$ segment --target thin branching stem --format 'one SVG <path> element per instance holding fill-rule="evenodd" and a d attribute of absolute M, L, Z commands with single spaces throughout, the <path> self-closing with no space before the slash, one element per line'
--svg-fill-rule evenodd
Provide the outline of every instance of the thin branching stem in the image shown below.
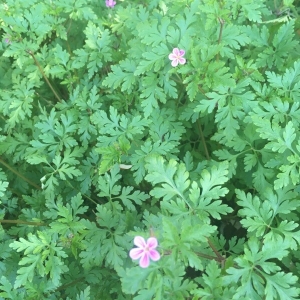
<path fill-rule="evenodd" d="M 220 29 L 219 33 L 218 44 L 220 44 L 222 39 L 222 35 L 225 22 L 222 18 L 218 18 L 220 25 Z M 217 62 L 219 59 L 219 52 L 217 55 Z"/>
<path fill-rule="evenodd" d="M 222 39 L 222 35 L 225 22 L 223 19 L 219 18 L 218 18 L 220 25 L 220 29 L 219 34 L 218 43 L 219 45 Z"/>
<path fill-rule="evenodd" d="M 21 224 L 35 226 L 47 226 L 47 224 L 40 222 L 35 222 L 19 220 L 6 220 L 2 219 L 2 221 L 0 218 L 0 223 L 17 224 Z"/>
<path fill-rule="evenodd" d="M 210 255 L 200 252 L 195 252 L 195 253 L 197 256 L 205 258 L 210 260 L 214 260 L 220 263 L 222 263 L 225 259 L 225 258 L 221 256 L 221 258 L 218 256 L 214 256 Z M 164 255 L 171 255 L 172 251 L 170 250 L 168 250 L 164 252 Z"/>
<path fill-rule="evenodd" d="M 215 247 L 211 241 L 207 238 L 208 243 L 211 248 L 216 255 L 218 259 L 218 261 L 223 262 L 225 259 L 219 252 Z"/>
<path fill-rule="evenodd" d="M 36 184 L 30 180 L 13 168 L 2 159 L 0 157 L 0 164 L 4 165 L 7 168 L 16 175 L 24 180 L 32 186 L 39 190 L 41 190 L 41 187 Z"/>
<path fill-rule="evenodd" d="M 84 277 L 81 277 L 73 281 L 63 285 L 57 288 L 56 291 L 65 290 L 65 289 L 78 283 L 83 281 L 84 279 Z"/>
<path fill-rule="evenodd" d="M 201 125 L 199 120 L 197 120 L 196 124 L 197 122 L 197 124 L 201 139 L 204 149 L 206 158 L 208 160 L 210 160 L 210 156 L 208 151 L 205 139 L 202 129 Z"/>
<path fill-rule="evenodd" d="M 61 100 L 59 96 L 55 90 L 45 74 L 43 69 L 32 51 L 28 50 L 27 53 L 31 55 L 34 60 L 34 61 L 42 75 L 48 85 L 57 99 L 58 99 L 59 102 L 61 102 Z"/>

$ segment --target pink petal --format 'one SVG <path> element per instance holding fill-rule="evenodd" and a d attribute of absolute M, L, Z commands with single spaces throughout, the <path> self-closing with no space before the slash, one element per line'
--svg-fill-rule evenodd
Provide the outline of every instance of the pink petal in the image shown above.
<path fill-rule="evenodd" d="M 183 65 L 184 64 L 186 63 L 186 59 L 184 58 L 178 58 L 179 63 Z"/>
<path fill-rule="evenodd" d="M 171 54 L 170 53 L 168 57 L 171 61 L 172 60 L 176 59 L 176 56 L 172 53 Z"/>
<path fill-rule="evenodd" d="M 149 265 L 150 264 L 149 253 L 144 253 L 141 258 L 139 262 L 140 267 L 145 268 L 147 268 Z"/>
<path fill-rule="evenodd" d="M 185 50 L 182 50 L 182 48 L 179 52 L 180 57 L 181 56 L 184 56 L 185 54 Z"/>
<path fill-rule="evenodd" d="M 130 250 L 129 255 L 133 260 L 137 260 L 138 259 L 143 255 L 144 251 L 143 249 L 138 248 L 134 248 Z"/>
<path fill-rule="evenodd" d="M 148 237 L 147 244 L 148 248 L 151 249 L 155 249 L 158 245 L 157 239 L 154 237 L 150 237 L 149 239 Z"/>
<path fill-rule="evenodd" d="M 116 5 L 116 1 L 111 0 L 107 0 L 105 1 L 106 3 L 106 7 L 114 7 Z"/>
<path fill-rule="evenodd" d="M 149 253 L 150 258 L 154 261 L 158 261 L 160 258 L 160 254 L 155 250 L 150 250 Z"/>
<path fill-rule="evenodd" d="M 144 238 L 140 236 L 136 236 L 134 239 L 134 245 L 138 246 L 139 248 L 143 248 L 143 250 L 146 246 L 146 242 Z"/>
<path fill-rule="evenodd" d="M 174 48 L 173 50 L 173 54 L 177 56 L 177 58 L 180 54 L 180 52 L 178 48 Z"/>
<path fill-rule="evenodd" d="M 174 59 L 171 63 L 172 66 L 175 67 L 178 65 L 178 59 Z"/>

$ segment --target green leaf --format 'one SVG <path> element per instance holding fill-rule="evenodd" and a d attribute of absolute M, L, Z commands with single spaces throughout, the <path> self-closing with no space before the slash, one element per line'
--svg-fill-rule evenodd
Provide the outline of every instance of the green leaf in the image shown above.
<path fill-rule="evenodd" d="M 83 214 L 87 211 L 88 207 L 86 206 L 82 206 L 83 202 L 82 198 L 80 194 L 71 198 L 71 204 L 67 203 L 64 207 L 60 201 L 56 203 L 51 203 L 52 209 L 57 211 L 55 213 L 58 217 L 56 221 L 50 223 L 51 231 L 54 233 L 58 233 L 64 236 L 65 235 L 71 232 L 74 235 L 84 231 L 85 227 L 82 223 L 78 215 Z M 48 207 L 50 204 L 48 201 Z"/>
<path fill-rule="evenodd" d="M 138 266 L 137 267 L 133 267 L 129 269 L 123 270 L 122 269 L 122 273 L 125 275 L 121 277 L 122 287 L 124 291 L 128 294 L 134 294 L 139 290 L 140 290 L 146 280 L 151 272 L 152 272 L 151 268 L 143 269 Z"/>
<path fill-rule="evenodd" d="M 26 285 L 27 281 L 32 282 L 36 272 L 42 277 L 48 274 L 53 281 L 54 286 L 59 286 L 61 274 L 67 272 L 68 270 L 67 266 L 63 263 L 61 259 L 67 257 L 66 253 L 62 249 L 62 247 L 57 247 L 55 241 L 50 233 L 38 231 L 38 236 L 28 233 L 28 241 L 20 237 L 20 241 L 16 241 L 10 244 L 11 248 L 19 252 L 24 251 L 24 257 L 20 260 L 19 265 L 26 265 L 25 267 L 21 267 L 18 272 L 14 287 L 17 288 L 23 285 Z"/>
<path fill-rule="evenodd" d="M 146 167 L 149 173 L 145 178 L 148 181 L 155 185 L 161 183 L 163 187 L 156 187 L 149 193 L 157 198 L 162 198 L 165 200 L 169 200 L 175 196 L 179 196 L 181 198 L 189 205 L 188 200 L 185 195 L 185 192 L 188 188 L 190 184 L 189 175 L 184 164 L 179 164 L 174 160 L 170 160 L 167 166 L 165 166 L 164 161 L 162 157 L 150 157 L 147 161 Z"/>
<path fill-rule="evenodd" d="M 121 153 L 117 144 L 116 145 L 108 147 L 98 148 L 95 150 L 102 155 L 101 160 L 101 162 L 98 171 L 99 171 L 99 175 L 101 175 L 105 173 L 109 170 L 110 170 L 112 166 L 113 166 L 117 163 L 120 162 L 121 154 Z"/>
<path fill-rule="evenodd" d="M 143 192 L 137 191 L 135 191 L 131 194 L 133 187 L 123 187 L 120 195 L 116 197 L 114 197 L 111 199 L 117 198 L 121 199 L 125 207 L 126 207 L 130 210 L 135 211 L 136 209 L 136 207 L 132 204 L 135 203 L 136 205 L 140 205 L 149 198 L 149 196 Z"/>
<path fill-rule="evenodd" d="M 125 259 L 128 255 L 127 251 L 125 251 L 123 247 L 117 244 L 115 239 L 105 239 L 103 242 L 102 247 L 102 251 L 106 252 L 106 260 L 108 264 L 112 265 L 115 269 L 123 265 L 124 258 Z M 115 238 L 117 238 L 116 235 Z"/>
<path fill-rule="evenodd" d="M 225 188 L 221 188 L 218 186 L 214 188 L 212 193 L 209 193 L 209 197 L 204 196 L 206 195 L 201 195 L 200 190 L 197 184 L 193 181 L 189 197 L 193 203 L 194 208 L 197 212 L 197 215 L 202 219 L 208 221 L 208 216 L 210 215 L 214 218 L 221 219 L 221 214 L 226 214 L 232 212 L 231 208 L 224 204 L 219 200 L 211 202 L 214 199 L 218 199 L 222 194 L 223 196 L 229 191 Z"/>
<path fill-rule="evenodd" d="M 1 181 L 0 179 L 0 197 L 3 197 L 4 196 L 4 192 L 5 192 L 8 186 L 8 182 L 4 181 Z"/>
<path fill-rule="evenodd" d="M 263 236 L 268 230 L 271 225 L 272 221 L 273 214 L 271 204 L 267 201 L 263 201 L 256 196 L 252 197 L 250 193 L 246 194 L 242 191 L 236 189 L 236 194 L 239 200 L 237 204 L 243 207 L 243 208 L 239 210 L 239 214 L 245 218 L 240 222 L 246 227 L 247 227 L 250 232 L 255 231 L 257 236 Z"/>
<path fill-rule="evenodd" d="M 93 223 L 86 220 L 85 225 L 88 231 L 82 243 L 82 250 L 79 255 L 81 263 L 84 268 L 89 269 L 96 266 L 101 266 L 105 257 L 106 252 L 102 248 L 102 243 L 106 237 L 106 230 L 101 229 L 97 227 L 96 223 Z"/>
<path fill-rule="evenodd" d="M 9 280 L 4 276 L 1 276 L 0 281 L 0 297 L 6 297 L 2 299 L 6 299 L 19 300 L 24 299 L 24 292 L 17 291 L 13 286 Z"/>
<path fill-rule="evenodd" d="M 166 58 L 169 54 L 169 50 L 166 45 L 162 43 L 162 44 L 159 45 L 153 48 L 151 52 L 147 52 L 143 53 L 143 58 L 137 67 L 135 72 L 134 73 L 135 76 L 137 76 L 145 73 L 151 71 L 158 72 L 165 64 L 165 60 Z"/>
<path fill-rule="evenodd" d="M 255 2 L 249 1 L 243 1 L 243 2 L 240 6 L 243 15 L 248 19 L 253 22 L 258 22 L 259 24 L 262 20 L 262 12 L 265 8 L 265 4 L 264 1 L 259 1 Z"/>
<path fill-rule="evenodd" d="M 224 196 L 224 193 L 227 193 L 228 189 L 221 189 L 217 186 L 223 184 L 228 181 L 228 163 L 224 162 L 223 163 L 219 163 L 217 166 L 213 166 L 210 172 L 209 171 L 205 169 L 203 170 L 201 175 L 200 184 L 202 188 L 201 195 L 204 198 L 211 200 L 220 197 L 220 195 Z"/>
<path fill-rule="evenodd" d="M 245 171 L 247 172 L 253 169 L 253 168 L 257 163 L 257 157 L 256 153 L 252 153 L 250 154 L 246 154 L 244 158 Z"/>
<path fill-rule="evenodd" d="M 270 189 L 266 189 L 264 192 L 264 198 L 268 199 L 271 205 L 272 209 L 276 215 L 279 214 L 285 215 L 289 214 L 298 207 L 300 206 L 300 204 L 297 200 L 297 195 L 293 189 L 292 190 L 290 186 L 286 188 L 282 189 L 275 190 L 277 191 L 273 191 Z"/>
<path fill-rule="evenodd" d="M 78 296 L 77 294 L 76 300 L 90 300 L 90 286 L 87 286 L 84 291 L 82 291 Z"/>
<path fill-rule="evenodd" d="M 159 86 L 157 82 L 157 77 L 156 73 L 151 72 L 147 72 L 149 73 L 144 77 L 142 81 L 143 91 L 139 96 L 143 99 L 141 104 L 144 110 L 145 117 L 149 117 L 152 113 L 154 109 L 158 108 L 158 101 L 162 103 L 166 103 L 167 100 L 166 95 L 162 87 Z"/>
<path fill-rule="evenodd" d="M 283 272 L 279 272 L 273 275 L 266 275 L 267 282 L 266 285 L 266 299 L 276 299 L 277 297 L 281 299 L 287 299 L 291 300 L 294 299 L 298 299 L 298 296 L 300 292 L 300 289 L 295 287 L 291 287 L 291 285 L 295 284 L 298 280 L 298 278 L 291 273 L 286 274 Z"/>
<path fill-rule="evenodd" d="M 296 278 L 282 272 L 277 272 L 281 269 L 274 262 L 270 262 L 267 260 L 280 259 L 288 254 L 287 248 L 287 244 L 281 239 L 279 243 L 275 244 L 267 243 L 260 251 L 258 241 L 252 238 L 248 242 L 248 247 L 245 248 L 245 256 L 236 258 L 235 261 L 239 268 L 234 268 L 232 267 L 226 270 L 228 274 L 224 279 L 224 283 L 228 284 L 232 282 L 237 282 L 239 285 L 233 298 L 234 300 L 244 296 L 249 297 L 252 299 L 258 299 L 264 295 L 265 293 L 271 295 L 272 291 L 270 288 L 270 283 L 268 283 L 269 277 L 272 278 L 274 274 L 281 274 L 282 278 L 292 278 L 292 283 Z M 286 284 L 283 280 L 283 287 L 278 286 L 279 291 L 281 289 L 285 290 Z M 298 290 L 293 288 L 291 294 L 292 296 Z M 279 275 L 275 276 L 275 278 Z"/>
<path fill-rule="evenodd" d="M 192 294 L 202 299 L 206 300 L 214 298 L 220 298 L 224 297 L 228 298 L 228 299 L 233 297 L 234 293 L 234 289 L 232 288 L 229 289 L 223 286 L 223 281 L 221 277 L 221 271 L 219 267 L 216 262 L 213 260 L 209 262 L 210 263 L 206 266 L 205 273 L 200 279 L 201 281 L 201 286 L 204 288 L 195 289 L 197 290 L 192 291 Z"/>
<path fill-rule="evenodd" d="M 41 263 L 42 261 L 42 255 L 40 254 L 30 254 L 21 260 L 19 264 L 21 265 L 25 264 L 29 264 L 28 266 L 20 268 L 17 273 L 18 273 L 14 286 L 15 290 L 21 286 L 26 285 L 27 282 L 32 282 L 35 274 L 35 269 L 38 268 L 40 272 L 41 275 L 43 276 L 45 272 L 43 267 Z"/>
<path fill-rule="evenodd" d="M 120 87 L 122 92 L 123 92 L 127 91 L 128 93 L 132 92 L 136 82 L 137 82 L 137 78 L 134 74 L 134 73 L 136 69 L 136 62 L 132 60 L 127 59 L 125 60 L 120 62 L 119 65 L 113 65 L 111 68 L 112 72 L 109 73 L 102 83 L 105 87 L 106 86 L 110 87 L 114 89 Z"/>

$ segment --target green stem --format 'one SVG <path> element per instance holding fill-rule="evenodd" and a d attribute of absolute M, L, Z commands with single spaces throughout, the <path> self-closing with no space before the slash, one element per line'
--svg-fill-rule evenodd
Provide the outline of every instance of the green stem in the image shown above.
<path fill-rule="evenodd" d="M 223 19 L 219 18 L 218 19 L 220 23 L 220 29 L 219 33 L 218 44 L 220 44 L 222 37 L 223 30 L 225 22 Z M 216 59 L 218 62 L 219 58 L 219 53 L 217 53 L 217 57 Z"/>
<path fill-rule="evenodd" d="M 217 260 L 221 262 L 223 262 L 225 259 L 218 251 L 209 239 L 207 238 L 208 243 L 211 248 L 216 255 L 218 259 Z"/>
<path fill-rule="evenodd" d="M 198 253 L 197 251 L 196 255 L 204 258 L 217 261 L 221 263 L 224 259 L 223 256 L 221 260 L 220 259 L 218 256 L 216 257 L 202 253 Z"/>
<path fill-rule="evenodd" d="M 201 93 L 208 99 L 209 99 L 206 95 L 205 91 L 198 85 L 198 88 Z"/>
<path fill-rule="evenodd" d="M 34 222 L 19 220 L 6 220 L 0 219 L 0 223 L 18 224 L 22 224 L 36 226 L 46 226 L 46 224 L 41 222 Z"/>
<path fill-rule="evenodd" d="M 83 277 L 81 277 L 69 283 L 63 285 L 57 288 L 56 291 L 64 290 L 69 287 L 74 285 L 80 282 L 83 282 L 81 281 L 85 278 Z"/>
<path fill-rule="evenodd" d="M 34 59 L 35 63 L 37 66 L 42 75 L 50 88 L 55 96 L 58 100 L 60 103 L 61 101 L 61 99 L 60 98 L 49 81 L 43 70 L 43 69 L 37 60 L 34 54 L 31 50 L 28 50 L 27 53 L 29 53 L 32 57 Z"/>
<path fill-rule="evenodd" d="M 100 204 L 98 203 L 88 196 L 82 193 L 75 187 L 67 180 L 67 182 L 70 186 L 84 197 L 92 202 L 96 205 Z"/>
<path fill-rule="evenodd" d="M 198 119 L 197 122 L 196 121 L 198 127 L 202 143 L 203 143 L 203 145 L 207 161 L 208 160 L 210 160 L 210 157 L 207 147 L 203 133 L 200 122 Z"/>
<path fill-rule="evenodd" d="M 53 106 L 55 105 L 50 101 L 46 99 L 46 98 L 39 94 L 40 93 L 35 92 L 36 95 L 41 99 L 47 103 L 48 105 Z"/>
<path fill-rule="evenodd" d="M 223 30 L 225 22 L 223 19 L 219 18 L 218 19 L 220 23 L 220 29 L 219 33 L 218 44 L 220 44 L 222 37 Z"/>
<path fill-rule="evenodd" d="M 96 205 L 100 204 L 98 203 L 91 198 L 85 194 L 82 194 L 82 196 L 86 198 L 92 202 Z M 77 189 L 77 191 L 78 191 L 78 190 Z"/>
<path fill-rule="evenodd" d="M 205 258 L 210 260 L 214 260 L 221 263 L 221 262 L 225 260 L 221 255 L 221 259 L 220 260 L 219 256 L 215 256 L 217 257 L 210 255 L 199 252 L 195 252 L 195 253 L 197 256 Z M 170 255 L 172 253 L 171 249 L 170 251 L 166 251 L 165 254 L 166 255 Z"/>
<path fill-rule="evenodd" d="M 17 176 L 21 178 L 34 187 L 39 190 L 41 190 L 41 187 L 37 185 L 33 182 L 21 174 L 5 162 L 0 158 L 0 164 L 4 165 L 7 168 L 12 172 L 17 175 Z"/>

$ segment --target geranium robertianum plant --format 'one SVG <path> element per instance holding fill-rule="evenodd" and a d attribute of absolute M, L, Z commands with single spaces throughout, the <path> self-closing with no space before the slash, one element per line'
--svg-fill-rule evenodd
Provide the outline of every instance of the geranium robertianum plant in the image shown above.
<path fill-rule="evenodd" d="M 31 0 L 8 0 L 0 4 L 0 58 L 0 299 L 245 299 L 299 299 L 299 232 L 300 92 L 299 1 L 171 0 L 128 1 L 88 0 L 43 1 Z"/>

